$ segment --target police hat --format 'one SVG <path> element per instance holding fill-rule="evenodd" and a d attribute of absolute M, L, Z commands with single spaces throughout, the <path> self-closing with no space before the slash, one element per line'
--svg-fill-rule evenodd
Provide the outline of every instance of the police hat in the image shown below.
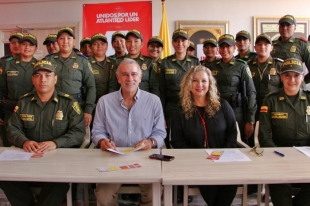
<path fill-rule="evenodd" d="M 216 39 L 212 38 L 208 38 L 203 42 L 203 46 L 204 48 L 207 44 L 211 44 L 215 46 L 216 47 L 218 42 L 217 41 Z"/>
<path fill-rule="evenodd" d="M 18 38 L 20 40 L 23 36 L 23 34 L 19 32 L 15 32 L 11 34 L 9 38 L 9 40 L 10 42 L 12 38 Z"/>
<path fill-rule="evenodd" d="M 189 38 L 187 31 L 183 29 L 178 29 L 174 31 L 173 34 L 172 39 L 174 40 L 179 37 L 182 37 L 186 39 L 190 39 Z"/>
<path fill-rule="evenodd" d="M 42 70 L 46 70 L 51 72 L 55 72 L 55 69 L 51 62 L 46 60 L 41 60 L 37 62 L 34 65 L 33 69 L 33 73 L 34 75 L 37 71 Z"/>
<path fill-rule="evenodd" d="M 91 38 L 87 37 L 84 37 L 80 42 L 80 47 L 84 46 L 83 45 L 83 44 L 88 43 L 90 44 L 91 42 Z"/>
<path fill-rule="evenodd" d="M 189 48 L 193 50 L 195 50 L 195 46 L 193 42 L 191 40 L 190 43 Z"/>
<path fill-rule="evenodd" d="M 269 42 L 268 43 L 272 44 L 272 41 L 269 35 L 264 33 L 261 34 L 256 37 L 255 44 L 257 44 L 259 40 L 264 39 L 265 39 Z"/>
<path fill-rule="evenodd" d="M 140 32 L 140 31 L 133 29 L 131 30 L 126 34 L 125 39 L 128 39 L 129 35 L 133 35 L 139 39 L 141 39 L 141 42 L 143 40 L 142 35 Z"/>
<path fill-rule="evenodd" d="M 250 40 L 251 40 L 251 36 L 250 33 L 244 30 L 239 31 L 236 35 L 236 40 L 240 37 L 244 37 Z"/>
<path fill-rule="evenodd" d="M 45 38 L 45 42 L 44 40 L 43 45 L 45 45 L 49 42 L 52 42 L 53 43 L 57 41 L 57 35 L 55 34 L 50 34 Z"/>
<path fill-rule="evenodd" d="M 126 37 L 124 33 L 120 31 L 117 31 L 113 33 L 112 36 L 111 42 L 113 42 L 117 36 L 119 36 L 123 38 L 124 40 Z"/>
<path fill-rule="evenodd" d="M 235 45 L 235 41 L 233 36 L 230 34 L 225 34 L 219 37 L 219 41 L 218 42 L 219 46 L 224 43 L 228 44 L 229 46 L 233 46 Z"/>
<path fill-rule="evenodd" d="M 60 35 L 64 32 L 66 32 L 75 39 L 74 31 L 69 27 L 63 27 L 58 31 L 57 36 L 58 39 Z"/>
<path fill-rule="evenodd" d="M 287 15 L 283 16 L 281 19 L 280 17 L 279 24 L 283 23 L 287 23 L 296 25 L 296 21 L 294 17 L 295 16 L 290 15 Z"/>
<path fill-rule="evenodd" d="M 91 37 L 90 44 L 92 44 L 97 40 L 99 39 L 107 43 L 107 39 L 106 36 L 101 33 L 97 33 L 95 34 Z"/>
<path fill-rule="evenodd" d="M 23 36 L 19 41 L 19 43 L 24 43 L 22 42 L 28 41 L 32 43 L 33 45 L 37 46 L 37 38 L 33 35 L 29 33 L 25 34 Z"/>
<path fill-rule="evenodd" d="M 162 48 L 163 46 L 163 40 L 158 36 L 152 36 L 150 40 L 149 40 L 147 45 L 149 45 L 151 43 L 156 42 L 160 44 Z"/>
<path fill-rule="evenodd" d="M 302 61 L 298 60 L 300 59 L 292 58 L 288 58 L 290 59 L 286 59 L 283 63 L 281 68 L 281 72 L 283 73 L 288 72 L 295 72 L 301 74 L 305 73 L 304 72 L 302 64 Z"/>

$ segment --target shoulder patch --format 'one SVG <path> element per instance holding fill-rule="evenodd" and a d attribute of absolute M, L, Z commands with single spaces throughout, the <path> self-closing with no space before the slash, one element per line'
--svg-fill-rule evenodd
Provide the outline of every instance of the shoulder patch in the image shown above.
<path fill-rule="evenodd" d="M 243 62 L 241 63 L 247 64 L 247 62 L 241 59 L 236 59 L 236 61 Z"/>
<path fill-rule="evenodd" d="M 75 101 L 72 106 L 74 110 L 75 110 L 77 114 L 81 114 L 81 109 L 78 102 Z"/>
<path fill-rule="evenodd" d="M 21 96 L 20 99 L 30 96 L 34 95 L 34 93 L 32 92 L 28 92 L 30 93 L 27 93 Z"/>

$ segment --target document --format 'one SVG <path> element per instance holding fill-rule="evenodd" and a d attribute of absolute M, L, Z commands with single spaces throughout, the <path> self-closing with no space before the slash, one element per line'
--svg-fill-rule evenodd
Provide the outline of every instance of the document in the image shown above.
<path fill-rule="evenodd" d="M 249 158 L 244 154 L 237 149 L 206 149 L 207 154 L 210 155 L 215 151 L 217 151 L 219 150 L 223 152 L 218 160 L 212 160 L 215 162 L 229 162 L 246 161 L 251 161 L 251 159 Z"/>
<path fill-rule="evenodd" d="M 294 145 L 294 148 L 306 155 L 308 157 L 310 157 L 310 147 L 295 147 Z"/>
<path fill-rule="evenodd" d="M 145 147 L 146 145 L 144 144 L 142 144 L 136 148 L 116 148 L 116 150 L 110 148 L 106 150 L 109 150 L 107 151 L 113 152 L 119 154 L 125 154 L 133 152 L 141 149 Z"/>
<path fill-rule="evenodd" d="M 20 150 L 6 150 L 0 154 L 0 161 L 7 161 L 24 160 L 29 160 L 32 156 L 35 153 L 24 152 L 26 151 Z"/>

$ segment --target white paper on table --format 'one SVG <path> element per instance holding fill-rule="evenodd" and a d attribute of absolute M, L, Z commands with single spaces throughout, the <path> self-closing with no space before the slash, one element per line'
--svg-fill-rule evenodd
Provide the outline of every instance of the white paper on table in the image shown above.
<path fill-rule="evenodd" d="M 249 158 L 244 154 L 237 149 L 224 149 L 220 148 L 222 149 L 206 149 L 207 154 L 209 155 L 214 151 L 221 150 L 219 151 L 224 151 L 219 160 L 212 160 L 215 162 L 228 162 L 245 161 L 251 161 L 251 159 Z"/>
<path fill-rule="evenodd" d="M 0 154 L 0 161 L 6 161 L 23 160 L 29 160 L 34 153 L 31 153 L 19 150 L 6 150 Z"/>
<path fill-rule="evenodd" d="M 310 157 L 310 147 L 295 147 L 294 145 L 294 148 L 306 155 L 308 157 Z"/>
<path fill-rule="evenodd" d="M 135 148 L 116 148 L 116 150 L 110 148 L 106 149 L 111 152 L 113 152 L 119 154 L 125 154 L 133 152 L 141 149 L 145 147 L 146 146 L 145 144 L 141 144 L 139 147 Z"/>

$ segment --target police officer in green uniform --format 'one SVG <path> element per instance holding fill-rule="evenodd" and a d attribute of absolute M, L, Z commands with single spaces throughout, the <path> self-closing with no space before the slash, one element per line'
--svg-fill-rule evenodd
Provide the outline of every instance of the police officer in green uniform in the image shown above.
<path fill-rule="evenodd" d="M 91 38 L 88 37 L 84 37 L 80 42 L 80 52 L 82 52 L 82 54 L 83 54 L 87 57 L 91 57 L 93 55 L 92 51 L 90 47 L 91 42 Z"/>
<path fill-rule="evenodd" d="M 24 34 L 20 41 L 19 40 L 20 57 L 8 59 L 5 64 L 2 75 L 0 75 L 0 81 L 3 84 L 1 90 L 0 88 L 1 95 L 3 98 L 2 103 L 4 110 L 4 124 L 6 125 L 9 118 L 11 116 L 19 98 L 26 93 L 30 92 L 33 88 L 33 85 L 31 81 L 33 66 L 37 60 L 33 56 L 37 48 L 37 39 L 34 35 L 30 34 Z M 7 142 L 5 137 L 3 137 L 3 142 L 5 146 L 8 146 L 8 142 Z"/>
<path fill-rule="evenodd" d="M 214 38 L 207 38 L 203 43 L 203 53 L 205 54 L 206 58 L 204 60 L 200 61 L 201 65 L 206 66 L 204 67 L 210 68 L 212 63 L 216 61 L 221 59 L 215 55 L 218 53 L 218 48 L 217 44 L 218 44 L 217 40 Z"/>
<path fill-rule="evenodd" d="M 57 41 L 57 35 L 55 34 L 49 34 L 45 39 L 43 43 L 43 45 L 45 45 L 47 50 L 49 54 L 51 54 L 59 52 L 59 47 Z"/>
<path fill-rule="evenodd" d="M 196 56 L 196 51 L 194 42 L 190 41 L 189 47 L 187 49 L 187 54 L 192 56 Z"/>
<path fill-rule="evenodd" d="M 118 58 L 124 58 L 126 54 L 125 38 L 125 34 L 124 33 L 120 31 L 117 31 L 112 34 L 111 42 L 112 46 L 115 51 L 115 54 L 108 57 L 114 60 L 116 60 Z"/>
<path fill-rule="evenodd" d="M 256 55 L 256 53 L 255 52 L 251 52 L 250 49 L 251 41 L 251 37 L 250 33 L 244 30 L 240 31 L 236 34 L 236 45 L 238 49 L 238 55 L 235 56 L 236 59 L 241 59 L 247 62 L 251 60 L 255 59 Z"/>
<path fill-rule="evenodd" d="M 14 113 L 9 120 L 8 127 L 8 139 L 10 143 L 17 147 L 21 148 L 26 152 L 32 152 L 39 156 L 51 150 L 58 148 L 64 148 L 77 147 L 81 145 L 85 134 L 85 130 L 83 117 L 83 113 L 75 99 L 69 95 L 55 91 L 55 85 L 57 80 L 57 76 L 54 68 L 51 62 L 45 60 L 41 60 L 34 65 L 31 78 L 36 91 L 28 93 L 22 96 L 14 110 Z M 12 205 L 25 206 L 33 205 L 40 206 L 52 206 L 59 205 L 65 197 L 69 187 L 69 183 L 42 183 L 42 188 L 36 203 L 30 187 L 34 184 L 29 182 L 5 181 L 0 181 L 0 187 L 3 191 Z"/>
<path fill-rule="evenodd" d="M 74 97 L 79 103 L 84 112 L 85 127 L 88 127 L 92 120 L 92 113 L 94 109 L 95 105 L 96 95 L 96 90 L 94 77 L 91 66 L 87 59 L 80 54 L 73 51 L 73 49 L 75 42 L 75 38 L 74 33 L 72 29 L 68 27 L 62 27 L 58 32 L 57 36 L 57 40 L 60 50 L 58 53 L 45 57 L 45 59 L 51 62 L 55 66 L 58 79 L 56 86 L 56 91 L 61 91 L 70 95 Z"/>
<path fill-rule="evenodd" d="M 310 146 L 310 92 L 300 88 L 304 77 L 304 72 L 301 60 L 290 58 L 284 61 L 281 70 L 281 79 L 283 83 L 283 88 L 268 94 L 264 100 L 260 110 L 259 144 L 263 147 L 281 147 L 304 146 Z M 310 201 L 310 184 L 294 184 L 294 187 L 302 188 L 292 199 L 291 184 L 270 184 L 269 186 L 271 198 L 274 206 L 290 206 L 294 205 L 303 206 L 309 205 Z"/>
<path fill-rule="evenodd" d="M 9 38 L 9 45 L 11 53 L 11 55 L 7 55 L 0 58 L 0 80 L 1 78 L 0 85 L 0 146 L 2 145 L 3 147 L 2 139 L 5 138 L 5 133 L 4 122 L 3 120 L 4 116 L 2 104 L 3 96 L 1 96 L 7 92 L 6 84 L 4 80 L 3 80 L 1 76 L 4 75 L 3 72 L 4 66 L 6 61 L 11 61 L 11 60 L 20 56 L 19 44 L 19 40 L 22 38 L 23 34 L 19 32 L 15 32 L 11 34 Z"/>
<path fill-rule="evenodd" d="M 143 90 L 154 94 L 159 96 L 159 82 L 158 78 L 157 67 L 152 58 L 145 56 L 141 54 L 141 50 L 143 46 L 143 38 L 141 33 L 137 30 L 134 29 L 129 31 L 126 35 L 126 41 L 125 43 L 128 54 L 123 58 L 116 58 L 116 68 L 117 68 L 121 61 L 125 58 L 130 58 L 135 60 L 140 65 L 142 72 L 142 79 L 138 87 Z M 117 82 L 116 75 L 116 69 L 112 72 L 109 88 L 109 92 L 117 91 L 120 87 Z"/>
<path fill-rule="evenodd" d="M 189 37 L 187 31 L 183 29 L 178 29 L 173 32 L 172 40 L 172 44 L 176 53 L 167 57 L 162 61 L 162 66 L 160 69 L 159 79 L 160 85 L 160 96 L 164 112 L 167 129 L 167 134 L 169 134 L 170 126 L 170 121 L 173 116 L 178 109 L 180 105 L 180 99 L 179 95 L 180 89 L 180 84 L 183 77 L 188 70 L 192 67 L 199 64 L 198 58 L 187 54 L 187 49 L 189 46 Z M 170 141 L 168 137 L 165 140 L 166 147 L 170 149 Z"/>
<path fill-rule="evenodd" d="M 255 42 L 255 51 L 257 52 L 257 56 L 255 59 L 248 62 L 249 67 L 251 71 L 252 77 L 255 87 L 257 93 L 256 97 L 257 107 L 259 109 L 262 104 L 263 100 L 267 94 L 271 92 L 279 89 L 282 85 L 280 78 L 280 73 L 283 60 L 276 58 L 272 58 L 270 54 L 272 47 L 272 43 L 271 39 L 269 35 L 264 33 L 257 36 Z M 259 111 L 257 111 L 255 116 L 255 120 L 258 121 L 259 119 Z"/>
<path fill-rule="evenodd" d="M 163 50 L 163 40 L 158 36 L 152 36 L 149 40 L 147 44 L 147 50 L 149 57 L 153 58 L 155 62 L 161 64 L 162 60 L 160 57 Z"/>
<path fill-rule="evenodd" d="M 273 49 L 271 53 L 271 56 L 275 58 L 279 58 L 285 60 L 288 58 L 296 58 L 304 62 L 309 72 L 310 70 L 310 47 L 306 39 L 302 38 L 298 38 L 294 36 L 294 32 L 296 29 L 296 21 L 293 15 L 284 15 L 279 21 L 279 30 L 280 36 L 277 40 L 273 41 Z M 304 79 L 306 83 L 310 83 L 310 74 L 308 73 L 305 77 Z"/>
<path fill-rule="evenodd" d="M 218 44 L 219 44 L 219 52 L 223 59 L 217 61 L 211 65 L 211 70 L 214 77 L 216 78 L 217 82 L 218 89 L 220 93 L 220 97 L 224 99 L 231 105 L 233 109 L 241 132 L 242 138 L 244 140 L 248 139 L 252 134 L 254 130 L 255 113 L 257 108 L 256 103 L 256 91 L 249 68 L 245 61 L 237 59 L 233 56 L 235 49 L 235 44 L 234 37 L 229 34 L 225 34 L 220 36 Z"/>
<path fill-rule="evenodd" d="M 113 69 L 117 69 L 115 67 L 115 62 L 114 60 L 107 57 L 106 58 L 106 53 L 108 46 L 108 44 L 106 36 L 100 33 L 95 33 L 91 38 L 91 47 L 93 55 L 93 56 L 88 59 L 92 67 L 96 85 L 96 103 L 100 97 L 108 93 L 109 86 L 109 82 L 111 75 Z"/>

